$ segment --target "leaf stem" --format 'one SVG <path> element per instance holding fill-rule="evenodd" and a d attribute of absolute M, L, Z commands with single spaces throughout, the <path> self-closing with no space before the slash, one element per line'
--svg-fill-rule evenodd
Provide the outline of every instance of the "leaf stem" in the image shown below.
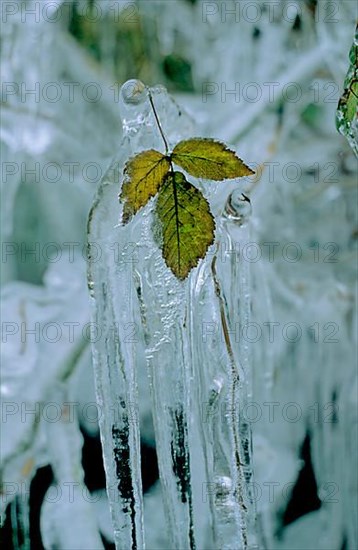
<path fill-rule="evenodd" d="M 156 122 L 162 138 L 165 146 L 165 151 L 167 155 L 169 151 L 168 143 L 163 132 L 157 113 L 155 107 L 152 95 L 150 90 L 148 87 L 148 95 L 149 99 L 155 118 Z"/>

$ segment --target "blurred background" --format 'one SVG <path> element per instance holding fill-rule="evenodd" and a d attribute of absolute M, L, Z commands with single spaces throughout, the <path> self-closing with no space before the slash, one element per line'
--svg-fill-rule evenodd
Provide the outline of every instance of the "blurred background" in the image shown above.
<path fill-rule="evenodd" d="M 252 319 L 262 327 L 262 338 L 252 346 L 254 402 L 260 403 L 263 419 L 252 421 L 255 474 L 263 492 L 257 504 L 261 532 L 270 534 L 261 546 L 268 549 L 349 550 L 357 549 L 357 399 L 355 287 L 357 223 L 356 170 L 356 47 L 353 43 L 357 16 L 357 2 L 316 0 L 287 1 L 115 0 L 2 1 L 1 10 L 2 119 L 1 138 L 2 166 L 2 485 L 3 547 L 8 549 L 73 548 L 70 530 L 78 530 L 77 548 L 114 548 L 107 502 L 92 371 L 89 329 L 90 316 L 86 280 L 86 221 L 97 186 L 121 144 L 122 126 L 118 109 L 120 86 L 129 79 L 139 79 L 147 85 L 163 84 L 185 112 L 195 120 L 199 135 L 219 138 L 232 146 L 257 173 L 247 190 L 252 200 L 255 250 L 247 251 L 252 270 Z M 143 484 L 147 509 L 147 548 L 169 548 L 164 531 L 149 399 L 141 404 Z M 72 495 L 54 493 L 54 479 L 80 479 Z M 297 334 L 282 331 L 287 324 L 296 325 Z M 69 429 L 58 419 L 74 417 Z"/>

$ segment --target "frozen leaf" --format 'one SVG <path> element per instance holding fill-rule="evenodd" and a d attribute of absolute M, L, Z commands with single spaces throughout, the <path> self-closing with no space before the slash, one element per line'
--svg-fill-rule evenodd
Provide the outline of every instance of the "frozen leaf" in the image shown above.
<path fill-rule="evenodd" d="M 167 265 L 178 279 L 185 279 L 191 269 L 196 266 L 199 260 L 204 257 L 209 246 L 213 243 L 215 223 L 207 201 L 198 189 L 188 182 L 183 174 L 179 172 L 169 173 L 164 185 L 160 188 L 156 207 L 156 211 L 162 226 L 162 233 L 163 241 L 162 246 L 163 256 Z"/>
<path fill-rule="evenodd" d="M 172 161 L 181 167 L 193 176 L 201 178 L 216 180 L 221 180 L 246 176 L 255 174 L 241 159 L 237 157 L 235 153 L 227 148 L 223 143 L 206 138 L 192 138 L 178 143 L 174 149 L 172 155 Z"/>
<path fill-rule="evenodd" d="M 343 108 L 345 112 L 345 118 L 347 123 L 351 124 L 357 115 L 358 91 L 358 81 L 357 79 L 353 81 L 348 89 L 346 89 L 339 103 L 339 108 Z"/>
<path fill-rule="evenodd" d="M 357 24 L 354 40 L 349 54 L 350 64 L 344 83 L 344 91 L 339 101 L 336 114 L 336 126 L 339 132 L 345 135 L 356 156 L 358 156 L 357 134 L 358 128 L 358 120 L 357 116 L 358 112 L 358 67 L 357 63 L 358 55 L 358 26 Z"/>
<path fill-rule="evenodd" d="M 166 176 L 170 167 L 169 159 L 159 152 L 154 150 L 149 150 L 140 153 L 127 162 L 124 169 L 124 181 L 121 193 L 120 198 L 124 203 L 123 210 L 122 221 L 125 225 L 138 210 L 146 204 L 151 197 L 155 196 Z"/>

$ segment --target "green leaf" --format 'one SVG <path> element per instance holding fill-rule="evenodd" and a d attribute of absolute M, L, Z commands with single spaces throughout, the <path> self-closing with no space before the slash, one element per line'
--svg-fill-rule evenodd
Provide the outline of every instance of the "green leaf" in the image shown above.
<path fill-rule="evenodd" d="M 174 163 L 180 166 L 190 174 L 195 177 L 222 181 L 225 179 L 235 178 L 255 174 L 241 159 L 237 157 L 235 153 L 227 148 L 225 144 L 208 138 L 192 138 L 178 143 L 175 147 L 171 157 Z"/>
<path fill-rule="evenodd" d="M 176 277 L 182 280 L 186 278 L 191 269 L 197 265 L 199 260 L 205 256 L 208 248 L 214 241 L 214 235 L 215 223 L 207 201 L 198 189 L 188 182 L 183 174 L 178 172 L 168 174 L 164 184 L 159 191 L 156 206 L 156 213 L 161 223 L 162 233 L 162 252 L 166 263 Z"/>
<path fill-rule="evenodd" d="M 354 80 L 351 84 L 346 93 L 346 117 L 349 123 L 352 123 L 357 115 L 357 110 L 358 100 L 357 102 L 358 94 L 358 80 Z"/>
<path fill-rule="evenodd" d="M 151 197 L 155 196 L 164 180 L 170 168 L 170 163 L 167 157 L 155 150 L 148 150 L 138 154 L 127 162 L 124 169 L 124 181 L 120 195 L 120 200 L 124 202 L 122 220 L 124 224 L 128 223 L 132 217 L 141 207 L 145 206 Z"/>

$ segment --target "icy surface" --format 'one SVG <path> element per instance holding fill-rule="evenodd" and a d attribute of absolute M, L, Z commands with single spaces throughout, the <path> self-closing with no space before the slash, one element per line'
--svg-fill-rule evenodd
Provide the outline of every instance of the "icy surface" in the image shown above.
<path fill-rule="evenodd" d="M 125 133 L 120 149 L 120 157 L 115 159 L 101 185 L 89 219 L 89 238 L 107 252 L 102 263 L 89 261 L 89 286 L 94 302 L 94 321 L 109 330 L 105 345 L 94 344 L 94 361 L 99 402 L 109 409 L 101 426 L 109 485 L 108 489 L 114 521 L 122 526 L 116 531 L 116 545 L 134 544 L 141 536 L 142 508 L 138 448 L 138 417 L 134 414 L 127 420 L 129 410 L 134 413 L 138 409 L 136 377 L 146 367 L 150 382 L 155 436 L 166 516 L 171 544 L 174 549 L 217 546 L 223 548 L 255 546 L 255 515 L 250 486 L 252 476 L 250 452 L 251 438 L 249 427 L 237 412 L 247 397 L 248 358 L 245 346 L 236 350 L 231 335 L 236 318 L 245 324 L 249 314 L 249 281 L 248 264 L 240 266 L 232 241 L 248 238 L 250 210 L 236 192 L 229 194 L 222 220 L 218 217 L 216 241 L 206 258 L 184 283 L 178 282 L 166 266 L 155 238 L 156 228 L 152 213 L 153 200 L 128 226 L 118 226 L 121 207 L 116 200 L 124 162 L 135 153 L 148 148 L 164 149 L 146 91 L 136 93 L 141 84 L 130 81 L 123 86 L 121 107 Z M 191 121 L 159 86 L 150 92 L 170 147 L 181 139 L 195 135 Z M 128 454 L 128 468 L 118 468 L 116 459 Z M 215 210 L 218 206 L 217 187 L 208 194 Z M 209 191 L 212 183 L 200 181 L 203 191 Z M 117 485 L 119 494 L 111 497 L 112 484 Z M 116 342 L 112 351 L 109 347 L 109 338 Z M 123 483 L 129 484 L 128 494 L 123 491 Z M 204 327 L 208 327 L 209 339 L 203 335 Z M 119 253 L 117 257 L 113 254 L 115 245 Z M 121 440 L 113 436 L 120 432 Z M 109 411 L 116 411 L 116 419 Z"/>
<path fill-rule="evenodd" d="M 80 0 L 76 12 L 101 6 L 100 20 L 77 19 L 78 33 L 68 15 L 73 2 L 4 2 L 1 8 L 17 11 L 3 16 L 1 52 L 3 82 L 20 86 L 3 90 L 1 139 L 3 260 L 2 265 L 2 512 L 11 523 L 15 547 L 30 548 L 29 487 L 37 469 L 51 464 L 56 479 L 40 511 L 44 546 L 102 548 L 99 532 L 129 549 L 135 535 L 138 547 L 148 548 L 188 547 L 190 526 L 198 548 L 240 547 L 242 504 L 231 497 L 241 480 L 231 460 L 237 431 L 242 445 L 252 437 L 252 451 L 242 469 L 249 509 L 246 528 L 252 544 L 268 550 L 305 549 L 337 550 L 358 548 L 357 504 L 356 245 L 357 232 L 356 193 L 356 121 L 347 126 L 344 112 L 337 112 L 340 134 L 334 128 L 338 101 L 346 85 L 354 80 L 354 36 L 358 8 L 353 0 L 289 2 L 243 2 L 166 1 L 110 2 Z M 151 204 L 130 224 L 130 238 L 120 234 L 118 196 L 121 166 L 132 152 L 162 144 L 146 104 L 128 104 L 128 110 L 119 112 L 119 88 L 129 78 L 138 78 L 151 85 L 165 81 L 183 112 L 179 124 L 177 108 L 161 106 L 159 90 L 156 96 L 171 142 L 193 133 L 224 139 L 258 172 L 251 182 L 225 182 L 221 189 L 199 181 L 218 222 L 217 239 L 223 244 L 215 263 L 237 369 L 244 384 L 233 385 L 230 353 L 220 330 L 221 311 L 212 271 L 213 250 L 184 287 L 167 296 L 175 282 L 167 273 L 150 231 Z M 109 170 L 91 229 L 93 255 L 97 238 L 103 247 L 103 257 L 93 267 L 93 281 L 107 281 L 100 291 L 108 294 L 91 313 L 100 320 L 103 336 L 94 347 L 98 397 L 114 375 L 108 402 L 99 400 L 113 524 L 108 521 L 108 503 L 104 495 L 90 507 L 84 499 L 80 425 L 87 434 L 97 435 L 99 426 L 83 413 L 84 406 L 94 400 L 90 342 L 81 332 L 90 319 L 85 270 L 86 219 L 101 177 L 114 155 L 118 173 Z M 152 446 L 157 441 L 162 483 L 141 496 L 139 436 Z M 245 227 L 222 215 L 229 195 L 236 187 L 250 196 L 253 210 Z M 168 59 L 179 59 L 191 69 L 174 82 L 163 68 Z M 68 497 L 66 482 L 77 484 L 76 500 L 49 504 L 59 486 Z M 55 398 L 62 421 L 52 425 L 41 412 Z M 51 103 L 42 92 L 50 81 L 59 84 L 63 97 Z M 99 84 L 101 95 L 97 102 L 84 99 L 83 90 L 89 82 Z M 79 413 L 66 425 L 66 401 L 79 402 Z M 42 327 L 57 322 L 63 337 L 51 344 L 56 324 L 44 339 Z M 46 17 L 22 16 L 24 8 L 36 11 L 47 3 Z M 301 94 L 296 102 L 283 92 L 291 81 Z M 40 322 L 40 342 L 34 333 L 21 337 L 21 324 L 32 330 Z M 237 264 L 226 250 L 233 242 L 241 247 Z M 53 242 L 60 257 L 55 262 L 45 247 Z M 234 424 L 231 405 L 238 394 L 238 422 Z M 83 168 L 91 161 L 99 170 L 95 178 Z M 129 482 L 118 487 L 122 468 L 115 464 L 123 465 Z M 245 322 L 254 323 L 244 339 L 240 329 Z M 69 101 L 69 82 L 77 83 L 73 101 Z M 68 322 L 80 323 L 70 340 Z M 298 179 L 286 167 L 298 163 Z M 59 168 L 60 178 L 52 181 L 54 164 Z M 254 477 L 250 487 L 248 463 L 253 465 Z M 168 314 L 157 315 L 160 299 Z M 233 299 L 251 296 L 251 305 Z M 256 91 L 261 95 L 256 102 L 247 97 Z M 20 83 L 28 90 L 40 90 L 24 96 Z M 231 290 L 229 280 L 238 280 L 238 286 Z M 271 97 L 269 84 L 278 84 Z M 122 144 L 122 122 L 127 138 Z M 74 258 L 67 243 L 74 243 Z M 49 178 L 43 169 L 50 163 Z M 146 308 L 148 295 L 154 305 Z M 73 178 L 68 163 L 74 163 Z M 245 249 L 245 240 L 255 244 Z"/>

